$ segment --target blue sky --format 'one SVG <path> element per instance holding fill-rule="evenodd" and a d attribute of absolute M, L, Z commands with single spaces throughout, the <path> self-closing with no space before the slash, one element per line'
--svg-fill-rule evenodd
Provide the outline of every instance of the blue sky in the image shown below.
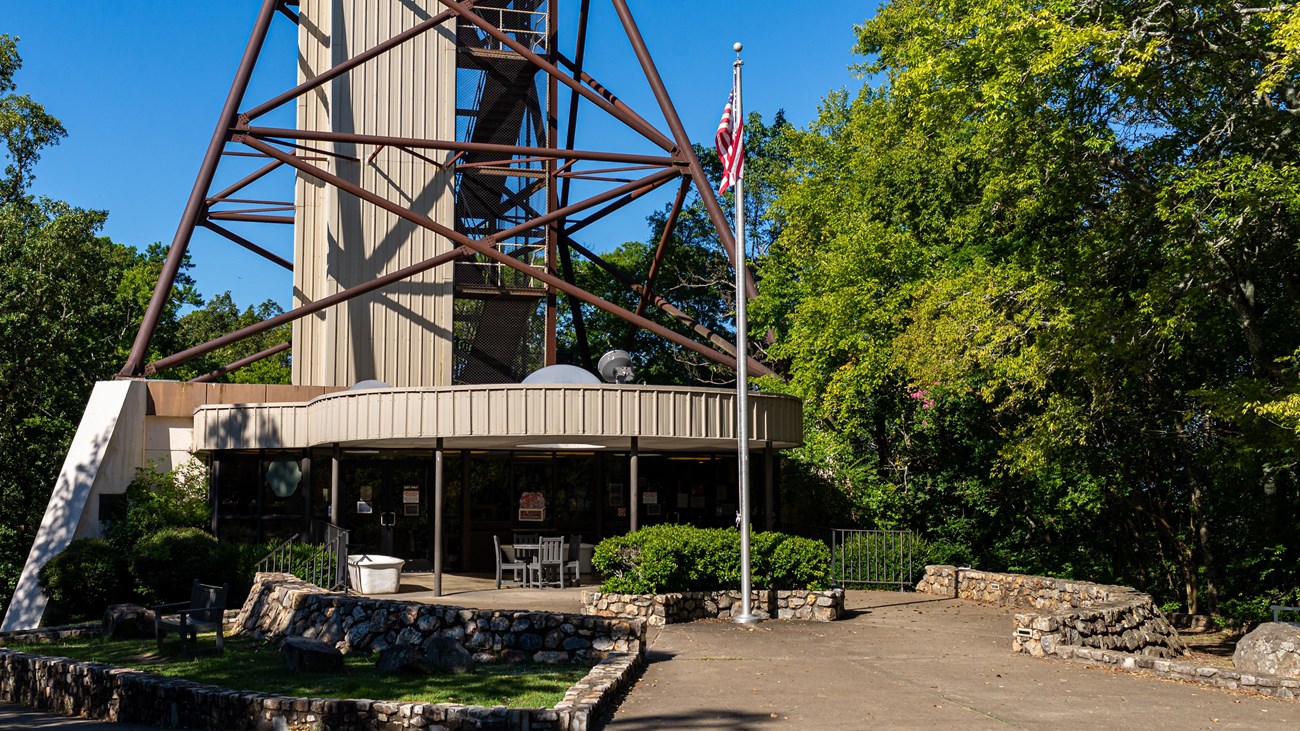
<path fill-rule="evenodd" d="M 169 244 L 260 3 L 255 0 L 201 3 L 149 2 L 5 2 L 0 32 L 19 36 L 24 66 L 17 79 L 20 93 L 29 94 L 65 123 L 69 138 L 45 153 L 38 170 L 34 192 L 110 213 L 105 232 L 116 241 L 142 247 L 157 240 Z M 818 103 L 832 89 L 862 85 L 848 67 L 859 59 L 852 54 L 853 26 L 873 14 L 876 4 L 831 0 L 810 6 L 761 0 L 746 3 L 632 1 L 632 9 L 686 128 L 695 141 L 709 144 L 729 88 L 733 41 L 745 43 L 745 107 L 768 118 L 780 108 L 795 125 L 804 126 L 815 117 Z M 271 298 L 287 306 L 290 294 L 289 274 L 210 233 L 198 231 L 191 245 L 195 278 L 206 297 L 229 289 L 243 306 Z M 662 119 L 609 3 L 595 1 L 587 69 L 647 119 L 660 124 Z M 249 107 L 295 84 L 296 28 L 277 19 L 244 106 Z M 599 251 L 646 236 L 645 214 L 667 202 L 660 197 L 584 231 L 586 243 Z M 592 107 L 582 108 L 579 147 L 655 153 L 657 149 L 622 130 Z M 239 229 L 285 256 L 291 255 L 287 230 L 269 233 L 264 225 Z M 570 49 L 577 1 L 562 4 L 562 48 Z M 224 164 L 219 184 L 239 177 L 250 168 Z M 268 124 L 292 126 L 292 116 L 264 119 Z M 264 183 L 287 191 L 287 178 Z"/>

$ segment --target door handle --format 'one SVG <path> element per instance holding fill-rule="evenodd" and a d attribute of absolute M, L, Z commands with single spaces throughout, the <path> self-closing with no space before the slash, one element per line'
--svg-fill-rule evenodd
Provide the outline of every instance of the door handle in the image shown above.
<path fill-rule="evenodd" d="M 386 527 L 395 526 L 396 520 L 396 512 L 386 512 L 380 514 L 380 525 Z"/>

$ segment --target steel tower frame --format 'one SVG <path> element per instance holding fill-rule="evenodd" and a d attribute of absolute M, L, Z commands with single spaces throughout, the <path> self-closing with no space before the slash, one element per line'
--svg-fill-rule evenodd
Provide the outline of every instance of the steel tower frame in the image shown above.
<path fill-rule="evenodd" d="M 654 280 L 668 252 L 675 225 L 690 188 L 694 185 L 733 267 L 737 259 L 733 233 L 625 0 L 611 0 L 622 28 L 669 129 L 667 135 L 648 122 L 584 68 L 591 0 L 580 0 L 574 58 L 561 54 L 557 41 L 558 0 L 438 0 L 444 10 L 260 104 L 245 108 L 244 98 L 274 17 L 281 16 L 297 24 L 296 0 L 263 0 L 256 20 L 128 358 L 118 377 L 145 377 L 231 344 L 442 265 L 474 259 L 491 262 L 545 285 L 545 364 L 556 363 L 557 292 L 569 298 L 580 359 L 591 365 L 580 305 L 595 307 L 732 369 L 737 368 L 736 346 L 654 292 Z M 364 282 L 182 351 L 146 363 L 146 357 L 196 227 L 202 227 L 290 271 L 294 264 L 226 227 L 224 223 L 294 224 L 294 202 L 237 199 L 238 192 L 284 165 L 446 238 L 455 246 L 450 251 Z M 532 146 L 267 127 L 256 124 L 261 117 L 454 18 L 513 53 L 546 76 L 545 143 Z M 465 161 L 477 154 L 515 171 L 540 165 L 546 182 L 547 209 L 514 226 L 477 238 L 397 204 L 312 163 L 324 156 L 342 156 L 311 145 L 321 143 L 350 143 L 362 149 L 392 147 L 428 161 L 424 151 L 448 151 L 458 174 L 484 164 Z M 572 239 L 579 230 L 674 180 L 680 183 L 648 271 L 642 277 L 623 271 Z M 575 149 L 580 99 L 600 109 L 664 151 L 657 155 Z M 575 284 L 572 253 L 577 252 L 638 296 L 634 312 L 604 300 Z M 484 16 L 523 3 L 545 7 L 547 39 L 541 54 L 519 40 L 517 31 Z M 540 269 L 499 247 L 503 240 L 545 227 L 545 267 Z M 210 192 L 222 157 L 259 157 L 267 164 L 220 191 Z M 193 379 L 204 382 L 292 347 L 285 342 Z M 569 200 L 572 179 L 622 183 L 579 201 Z M 696 338 L 670 329 L 643 316 L 648 305 L 660 307 Z M 570 93 L 564 141 L 560 143 L 557 105 L 562 84 Z M 772 374 L 766 365 L 746 354 L 749 375 Z M 757 294 L 752 275 L 746 271 L 748 295 Z M 650 172 L 632 181 L 620 176 L 632 171 Z M 592 163 L 615 165 L 583 170 L 579 165 Z"/>

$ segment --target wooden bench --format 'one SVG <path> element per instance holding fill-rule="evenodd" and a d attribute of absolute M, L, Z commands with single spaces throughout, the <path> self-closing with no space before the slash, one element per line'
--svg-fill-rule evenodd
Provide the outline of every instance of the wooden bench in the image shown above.
<path fill-rule="evenodd" d="M 202 584 L 196 579 L 193 584 L 191 598 L 188 602 L 178 602 L 150 607 L 155 613 L 155 634 L 159 652 L 161 652 L 164 638 L 169 631 L 175 630 L 180 634 L 182 655 L 187 653 L 190 639 L 197 643 L 197 635 L 201 632 L 216 632 L 215 652 L 220 655 L 224 650 L 224 614 L 228 585 L 216 586 Z"/>

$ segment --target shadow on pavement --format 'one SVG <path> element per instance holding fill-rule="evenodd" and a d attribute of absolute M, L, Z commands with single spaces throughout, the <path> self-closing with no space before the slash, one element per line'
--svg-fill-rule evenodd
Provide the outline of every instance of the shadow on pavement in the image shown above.
<path fill-rule="evenodd" d="M 767 714 L 755 713 L 711 712 L 705 708 L 686 714 L 658 714 L 652 717 L 642 718 L 620 718 L 617 725 L 619 731 L 661 731 L 665 729 L 711 729 L 726 728 L 735 731 L 747 731 L 777 724 L 779 720 Z M 604 729 L 606 725 L 602 723 L 595 728 Z"/>

